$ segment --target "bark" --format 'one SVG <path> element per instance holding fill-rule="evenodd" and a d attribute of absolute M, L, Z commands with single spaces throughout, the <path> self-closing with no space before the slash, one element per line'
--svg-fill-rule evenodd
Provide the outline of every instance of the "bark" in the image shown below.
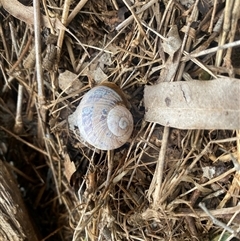
<path fill-rule="evenodd" d="M 28 240 L 34 241 L 38 241 L 38 239 L 27 211 L 21 196 L 21 194 L 15 179 L 12 173 L 2 160 L 0 160 L 0 240 L 11 241 L 24 241 Z"/>

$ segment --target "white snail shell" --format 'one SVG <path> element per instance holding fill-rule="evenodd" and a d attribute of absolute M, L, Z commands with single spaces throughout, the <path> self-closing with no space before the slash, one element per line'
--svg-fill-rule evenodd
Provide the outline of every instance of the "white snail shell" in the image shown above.
<path fill-rule="evenodd" d="M 93 88 L 84 95 L 78 107 L 78 111 L 77 124 L 81 135 L 83 139 L 93 146 L 99 149 L 104 150 L 110 150 L 118 148 L 124 144 L 128 141 L 132 133 L 133 129 L 133 119 L 132 115 L 125 105 L 125 101 L 120 93 L 109 86 L 101 85 Z"/>

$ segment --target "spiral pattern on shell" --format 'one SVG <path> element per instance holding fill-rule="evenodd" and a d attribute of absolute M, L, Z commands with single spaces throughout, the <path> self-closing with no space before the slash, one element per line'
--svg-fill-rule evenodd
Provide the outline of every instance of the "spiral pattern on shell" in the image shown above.
<path fill-rule="evenodd" d="M 129 110 L 125 106 L 121 96 L 114 90 L 110 87 L 101 85 L 93 88 L 88 92 L 84 95 L 78 107 L 78 126 L 80 133 L 84 140 L 93 146 L 99 149 L 104 150 L 110 150 L 118 148 L 127 142 L 131 135 L 133 128 L 133 119 L 132 115 Z"/>

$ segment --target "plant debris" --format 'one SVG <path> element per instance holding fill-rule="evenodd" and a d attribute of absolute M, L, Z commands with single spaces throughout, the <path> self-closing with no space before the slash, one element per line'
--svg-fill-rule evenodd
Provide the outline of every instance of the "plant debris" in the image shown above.
<path fill-rule="evenodd" d="M 17 0 L 12 1 L 0 0 L 0 107 L 0 158 L 12 168 L 26 206 L 38 231 L 39 240 L 135 240 L 195 240 L 229 240 L 239 238 L 240 208 L 240 132 L 237 125 L 229 126 L 219 118 L 219 125 L 208 130 L 200 126 L 180 125 L 180 119 L 173 115 L 175 125 L 171 128 L 165 123 L 148 122 L 144 120 L 145 113 L 153 112 L 144 101 L 144 89 L 148 91 L 149 99 L 156 109 L 163 104 L 169 104 L 169 100 L 151 101 L 152 91 L 164 84 L 163 96 L 171 90 L 173 98 L 178 92 L 171 87 L 189 83 L 199 90 L 199 81 L 209 82 L 215 79 L 229 81 L 234 79 L 236 86 L 213 86 L 213 96 L 221 94 L 220 89 L 235 106 L 238 119 L 240 103 L 236 93 L 240 79 L 239 60 L 240 47 L 239 14 L 240 1 L 186 0 L 179 1 L 169 0 L 130 1 L 120 0 L 41 1 L 40 6 L 35 3 L 39 1 Z M 80 142 L 77 126 L 69 126 L 68 117 L 73 113 L 86 92 L 101 81 L 113 82 L 123 90 L 130 104 L 134 120 L 134 131 L 129 141 L 119 149 L 107 152 L 93 149 Z M 211 107 L 225 105 L 224 99 L 211 98 L 205 90 L 204 100 Z M 190 114 L 180 110 L 186 121 Z M 64 73 L 71 73 L 65 84 Z M 193 94 L 197 104 L 199 104 L 196 94 Z M 175 113 L 170 104 L 169 111 Z M 42 20 L 36 21 L 36 15 Z"/>
<path fill-rule="evenodd" d="M 145 87 L 144 99 L 144 103 L 146 110 L 145 120 L 152 122 L 156 122 L 164 126 L 168 126 L 183 129 L 240 129 L 240 110 L 239 106 L 240 102 L 240 84 L 239 79 L 223 78 L 218 78 L 218 79 L 207 81 L 181 81 L 168 83 L 164 82 L 157 85 Z"/>

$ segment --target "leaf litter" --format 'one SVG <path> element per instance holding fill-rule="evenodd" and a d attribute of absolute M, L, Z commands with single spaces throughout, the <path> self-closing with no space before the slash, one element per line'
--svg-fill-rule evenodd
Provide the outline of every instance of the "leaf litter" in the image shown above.
<path fill-rule="evenodd" d="M 28 208 L 33 215 L 42 240 L 209 240 L 239 238 L 240 209 L 239 204 L 240 167 L 239 96 L 239 27 L 239 1 L 147 1 L 115 1 L 101 0 L 96 3 L 91 1 L 65 2 L 63 7 L 59 1 L 40 5 L 42 25 L 33 21 L 33 8 L 30 1 L 8 5 L 9 1 L 1 0 L 0 43 L 1 48 L 0 89 L 0 151 L 1 159 L 12 163 L 19 171 L 17 177 L 20 186 L 25 193 L 24 199 Z M 105 153 L 86 146 L 80 142 L 77 127 L 69 129 L 68 116 L 73 113 L 84 93 L 101 79 L 114 82 L 123 89 L 129 100 L 135 123 L 134 133 L 128 143 L 120 149 Z M 47 58 L 52 64 L 41 70 L 41 63 L 34 55 L 34 41 L 30 39 L 33 25 L 41 34 L 42 58 L 56 49 L 56 56 Z M 220 105 L 225 112 L 231 105 L 235 113 L 228 122 L 218 113 L 208 110 Z M 36 70 L 42 71 L 43 91 L 39 93 L 39 76 L 36 80 Z M 146 116 L 154 112 L 164 116 L 164 122 Z M 57 36 L 57 44 L 43 40 L 51 34 Z M 70 78 L 65 83 L 62 73 L 70 73 Z M 189 115 L 189 101 L 194 104 Z M 29 53 L 30 64 L 24 65 Z M 183 91 L 180 86 L 191 86 Z M 214 125 L 211 117 L 219 120 Z M 29 176 L 28 181 L 21 173 Z M 177 107 L 171 108 L 173 101 Z"/>

